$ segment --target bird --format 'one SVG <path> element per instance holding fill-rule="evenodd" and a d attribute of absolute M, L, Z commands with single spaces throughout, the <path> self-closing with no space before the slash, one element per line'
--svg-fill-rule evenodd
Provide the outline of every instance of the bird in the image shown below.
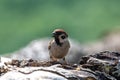
<path fill-rule="evenodd" d="M 52 32 L 52 36 L 53 38 L 49 43 L 48 47 L 50 58 L 50 60 L 55 61 L 59 61 L 57 60 L 63 59 L 63 61 L 67 64 L 65 57 L 67 54 L 69 50 L 70 46 L 70 44 L 68 38 L 68 34 L 62 29 L 56 29 Z"/>

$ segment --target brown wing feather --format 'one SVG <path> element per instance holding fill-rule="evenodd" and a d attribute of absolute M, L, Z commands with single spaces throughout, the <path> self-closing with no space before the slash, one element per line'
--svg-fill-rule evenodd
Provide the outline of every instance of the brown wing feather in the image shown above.
<path fill-rule="evenodd" d="M 52 39 L 49 43 L 48 48 L 48 50 L 50 50 L 52 42 Z"/>

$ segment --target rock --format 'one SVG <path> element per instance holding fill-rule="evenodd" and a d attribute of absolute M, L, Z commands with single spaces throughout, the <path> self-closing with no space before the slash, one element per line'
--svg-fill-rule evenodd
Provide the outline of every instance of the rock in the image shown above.
<path fill-rule="evenodd" d="M 120 53 L 117 52 L 113 52 L 106 51 L 98 53 L 92 55 L 88 55 L 81 58 L 80 59 L 80 63 L 78 64 L 65 64 L 58 62 L 49 61 L 31 60 L 33 59 L 25 60 L 15 60 L 7 58 L 2 57 L 0 63 L 2 68 L 0 68 L 1 74 L 0 80 L 42 80 L 40 79 L 45 80 L 119 80 L 120 78 Z"/>
<path fill-rule="evenodd" d="M 83 72 L 81 69 L 80 71 L 76 70 L 77 65 L 76 67 L 72 67 L 71 65 L 65 65 L 52 62 L 37 62 L 33 60 L 31 61 L 25 60 L 27 61 L 23 60 L 11 60 L 11 62 L 8 62 L 6 58 L 6 63 L 5 61 L 8 71 L 6 72 L 2 72 L 2 77 L 1 75 L 0 80 L 29 80 L 27 79 L 32 80 L 36 80 L 36 79 L 40 80 L 38 79 L 47 80 L 45 79 L 54 80 L 77 80 L 81 79 L 82 80 L 88 79 L 97 80 L 94 78 L 96 78 L 93 74 L 91 70 L 91 72 L 86 70 L 86 73 L 84 69 Z M 21 66 L 21 64 L 20 63 L 22 62 L 26 62 L 30 64 L 29 62 L 36 62 L 33 64 L 38 64 L 37 66 L 33 65 L 27 65 Z M 17 64 L 14 64 L 12 63 L 17 62 Z M 50 65 L 47 64 L 49 63 Z M 2 70 L 5 68 L 1 69 Z M 18 65 L 19 63 L 20 65 Z M 17 76 L 14 76 L 15 75 Z"/>
<path fill-rule="evenodd" d="M 83 51 L 83 52 L 87 54 L 91 54 L 103 51 L 111 51 L 120 52 L 120 29 L 114 29 L 116 30 L 106 31 L 105 32 L 100 39 L 100 40 L 92 42 L 90 42 L 86 44 L 84 44 Z"/>
<path fill-rule="evenodd" d="M 113 52 L 106 51 L 98 53 L 97 53 L 93 55 L 85 56 L 87 57 L 85 61 L 85 57 L 84 57 L 80 59 L 80 63 L 82 66 L 82 67 L 91 69 L 93 71 L 97 71 L 104 72 L 105 75 L 108 74 L 106 75 L 113 76 L 118 80 L 120 79 L 120 72 L 119 74 L 120 70 L 120 53 L 116 52 Z"/>
<path fill-rule="evenodd" d="M 46 38 L 45 39 L 35 40 L 33 41 L 25 47 L 17 51 L 16 51 L 9 56 L 10 58 L 15 59 L 23 60 L 23 59 L 27 60 L 25 59 L 31 59 L 35 60 L 46 61 L 50 60 L 49 57 L 48 46 L 50 39 Z M 86 54 L 82 54 L 82 48 L 80 44 L 76 41 L 70 39 L 70 41 L 71 47 L 69 52 L 67 56 L 66 57 L 67 62 L 70 63 L 78 63 L 80 57 Z"/>

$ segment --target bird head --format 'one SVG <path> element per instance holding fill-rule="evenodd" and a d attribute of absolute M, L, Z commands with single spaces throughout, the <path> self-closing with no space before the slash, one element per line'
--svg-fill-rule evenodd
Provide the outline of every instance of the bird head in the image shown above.
<path fill-rule="evenodd" d="M 67 40 L 68 36 L 68 34 L 62 29 L 55 29 L 52 34 L 55 39 L 58 40 L 59 40 L 60 43 L 62 43 Z"/>

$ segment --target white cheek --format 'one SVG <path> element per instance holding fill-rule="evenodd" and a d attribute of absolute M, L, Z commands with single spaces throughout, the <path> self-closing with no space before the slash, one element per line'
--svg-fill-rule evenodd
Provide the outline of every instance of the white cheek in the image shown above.
<path fill-rule="evenodd" d="M 66 35 L 63 34 L 59 36 L 59 39 L 61 43 L 62 43 L 68 40 L 67 36 L 65 39 L 63 39 L 61 37 Z"/>
<path fill-rule="evenodd" d="M 59 38 L 61 43 L 62 43 L 68 40 L 66 37 L 65 39 Z"/>

